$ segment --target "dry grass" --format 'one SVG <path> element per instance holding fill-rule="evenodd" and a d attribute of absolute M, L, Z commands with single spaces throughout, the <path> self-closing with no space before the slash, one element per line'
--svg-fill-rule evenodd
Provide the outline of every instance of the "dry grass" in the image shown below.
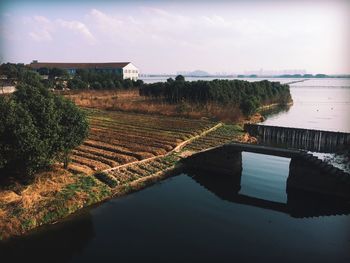
<path fill-rule="evenodd" d="M 129 112 L 153 114 L 157 114 L 169 116 L 185 117 L 199 119 L 204 117 L 226 122 L 236 122 L 242 120 L 243 118 L 242 114 L 237 106 L 223 106 L 213 103 L 209 103 L 205 105 L 183 103 L 177 104 L 171 104 L 165 103 L 160 100 L 139 96 L 138 90 L 108 91 L 75 91 L 65 92 L 63 95 L 70 99 L 78 105 L 82 107 L 95 108 L 109 110 L 116 110 Z"/>
<path fill-rule="evenodd" d="M 23 187 L 23 189 L 20 193 L 21 197 L 21 205 L 23 209 L 30 209 L 41 201 L 51 198 L 57 193 L 65 186 L 75 181 L 71 173 L 63 169 L 58 166 L 55 166 L 52 171 L 42 173 L 42 174 L 37 175 L 33 183 L 27 186 Z"/>
<path fill-rule="evenodd" d="M 56 164 L 51 171 L 39 173 L 30 185 L 16 185 L 14 190 L 0 190 L 0 240 L 10 236 L 19 235 L 37 226 L 55 221 L 87 205 L 101 200 L 111 193 L 106 190 L 106 186 L 102 184 L 92 177 L 74 175 Z M 85 179 L 88 179 L 87 183 Z"/>

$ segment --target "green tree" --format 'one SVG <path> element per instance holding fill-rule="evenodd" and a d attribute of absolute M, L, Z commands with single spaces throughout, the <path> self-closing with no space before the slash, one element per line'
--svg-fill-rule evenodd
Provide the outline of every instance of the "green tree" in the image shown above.
<path fill-rule="evenodd" d="M 71 150 L 81 144 L 88 134 L 88 123 L 86 119 L 85 115 L 82 111 L 78 109 L 74 103 L 62 97 L 56 96 L 55 99 L 55 105 L 60 111 L 59 115 L 58 126 L 59 127 L 58 134 L 59 139 L 55 148 L 59 153 L 58 155 L 60 160 L 62 160 L 66 169 L 69 162 L 69 154 Z"/>
<path fill-rule="evenodd" d="M 176 81 L 185 81 L 185 79 L 183 75 L 177 75 L 175 78 Z"/>
<path fill-rule="evenodd" d="M 92 89 L 101 90 L 102 88 L 102 86 L 100 82 L 96 81 L 92 83 L 91 86 Z"/>
<path fill-rule="evenodd" d="M 133 87 L 133 83 L 132 80 L 128 79 L 125 79 L 123 82 L 123 87 L 126 89 L 131 89 Z"/>
<path fill-rule="evenodd" d="M 54 79 L 58 78 L 63 79 L 67 79 L 69 76 L 68 72 L 66 70 L 59 68 L 53 68 L 49 70 L 49 74 L 48 75 L 49 79 Z"/>
<path fill-rule="evenodd" d="M 79 77 L 75 77 L 72 79 L 68 80 L 67 84 L 67 88 L 74 90 L 79 89 L 77 90 L 86 89 L 88 88 L 88 84 L 80 79 Z"/>
<path fill-rule="evenodd" d="M 259 105 L 258 101 L 254 98 L 246 98 L 241 102 L 240 107 L 241 110 L 244 115 L 248 116 L 256 112 L 257 109 Z"/>
<path fill-rule="evenodd" d="M 67 157 L 70 150 L 80 144 L 87 135 L 88 129 L 88 125 L 84 113 L 71 102 L 63 98 L 53 94 L 43 87 L 35 87 L 26 84 L 22 84 L 17 87 L 17 91 L 9 98 L 0 98 L 0 168 L 25 174 L 30 175 L 39 170 L 47 167 L 55 161 L 63 156 L 66 158 L 65 164 L 68 164 Z"/>

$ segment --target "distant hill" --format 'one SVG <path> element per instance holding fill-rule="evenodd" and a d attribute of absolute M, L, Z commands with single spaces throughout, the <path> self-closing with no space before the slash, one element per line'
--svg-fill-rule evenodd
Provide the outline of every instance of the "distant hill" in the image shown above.
<path fill-rule="evenodd" d="M 212 75 L 207 72 L 202 70 L 196 70 L 194 71 L 181 71 L 176 73 L 179 75 L 187 76 L 198 77 L 208 76 Z"/>

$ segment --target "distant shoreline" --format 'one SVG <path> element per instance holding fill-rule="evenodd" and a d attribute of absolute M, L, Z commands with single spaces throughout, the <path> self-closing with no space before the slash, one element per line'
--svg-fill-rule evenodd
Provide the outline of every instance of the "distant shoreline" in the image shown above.
<path fill-rule="evenodd" d="M 268 78 L 283 78 L 290 79 L 288 78 L 299 79 L 325 79 L 330 78 L 349 79 L 350 75 L 327 75 L 323 77 L 312 76 L 308 76 L 300 75 L 302 76 L 284 75 L 272 75 L 274 76 L 268 75 L 258 75 L 254 76 L 248 75 L 199 75 L 183 75 L 186 79 L 186 77 L 195 78 L 233 78 L 242 79 L 247 78 L 251 79 Z M 163 78 L 166 77 L 173 78 L 177 76 L 177 74 L 140 74 L 140 79 L 144 78 L 155 77 L 159 77 Z"/>

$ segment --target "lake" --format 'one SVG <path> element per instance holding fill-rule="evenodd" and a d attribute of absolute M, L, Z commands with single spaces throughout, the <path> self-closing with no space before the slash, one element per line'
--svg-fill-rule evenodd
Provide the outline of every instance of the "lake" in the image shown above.
<path fill-rule="evenodd" d="M 11 256 L 12 261 L 48 262 L 215 262 L 350 262 L 350 216 L 347 207 L 333 200 L 291 192 L 286 189 L 290 159 L 286 158 L 242 152 L 242 170 L 238 181 L 232 177 L 224 177 L 214 174 L 206 174 L 186 172 L 156 184 L 139 192 L 111 200 L 93 208 L 86 209 L 58 224 L 44 227 L 31 234 L 0 246 L 2 259 Z M 349 80 L 329 79 L 317 79 L 293 84 L 291 88 L 294 105 L 288 110 L 269 116 L 265 123 L 274 125 L 346 131 L 350 131 L 348 117 L 350 104 L 349 95 Z"/>

